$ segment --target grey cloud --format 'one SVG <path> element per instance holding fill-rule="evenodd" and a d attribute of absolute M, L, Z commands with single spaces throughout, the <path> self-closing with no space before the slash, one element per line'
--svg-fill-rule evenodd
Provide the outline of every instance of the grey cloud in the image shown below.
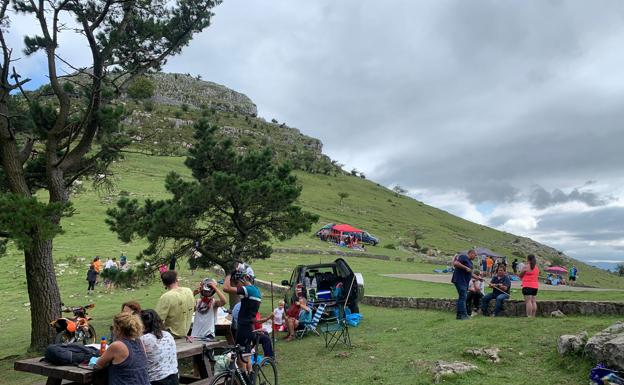
<path fill-rule="evenodd" d="M 195 73 L 246 93 L 258 104 L 260 115 L 293 124 L 304 133 L 321 139 L 328 154 L 342 163 L 363 170 L 369 178 L 388 185 L 396 183 L 406 187 L 440 193 L 463 189 L 471 202 L 505 202 L 527 198 L 527 186 L 538 185 L 544 189 L 533 199 L 540 208 L 557 201 L 576 200 L 597 207 L 609 198 L 586 192 L 585 187 L 571 193 L 552 192 L 556 188 L 567 190 L 593 180 L 612 184 L 620 178 L 624 163 L 624 129 L 624 82 L 621 75 L 622 51 L 604 46 L 610 42 L 617 48 L 624 39 L 624 2 L 607 0 L 597 2 L 528 0 L 523 2 L 477 1 L 411 1 L 389 0 L 380 5 L 354 0 L 335 1 L 329 0 L 308 1 L 278 0 L 267 2 L 229 0 L 217 8 L 213 26 L 193 42 L 183 55 L 170 61 L 167 70 Z M 538 227 L 552 230 L 569 227 L 563 218 L 545 217 Z M 593 226 L 615 233 L 621 229 L 616 222 L 591 222 Z M 588 240 L 596 231 L 590 228 L 574 230 L 578 236 Z M 508 218 L 491 219 L 492 223 L 504 224 Z"/>
<path fill-rule="evenodd" d="M 586 204 L 591 207 L 602 206 L 608 203 L 609 199 L 602 198 L 596 193 L 588 191 L 580 191 L 576 188 L 567 194 L 560 189 L 556 189 L 551 192 L 546 191 L 542 186 L 536 186 L 533 190 L 530 196 L 530 200 L 534 207 L 541 209 L 558 204 L 570 202 L 581 202 Z"/>
<path fill-rule="evenodd" d="M 582 240 L 614 240 L 624 238 L 624 207 L 606 207 L 583 213 L 568 213 L 548 214 L 541 217 L 539 222 L 538 231 L 545 232 L 564 231 L 568 233 L 572 236 Z"/>

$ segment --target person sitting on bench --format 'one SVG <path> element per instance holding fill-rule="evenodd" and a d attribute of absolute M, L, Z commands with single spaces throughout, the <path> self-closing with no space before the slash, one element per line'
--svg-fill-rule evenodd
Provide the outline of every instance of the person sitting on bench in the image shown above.
<path fill-rule="evenodd" d="M 488 312 L 489 302 L 494 299 L 496 300 L 496 305 L 494 311 L 494 316 L 499 316 L 499 314 L 502 310 L 503 302 L 510 298 L 509 291 L 510 293 L 511 283 L 510 279 L 506 273 L 506 268 L 504 264 L 499 264 L 496 271 L 496 276 L 492 278 L 489 287 L 493 289 L 492 292 L 484 296 L 481 303 L 482 313 L 485 316 L 489 315 Z"/>

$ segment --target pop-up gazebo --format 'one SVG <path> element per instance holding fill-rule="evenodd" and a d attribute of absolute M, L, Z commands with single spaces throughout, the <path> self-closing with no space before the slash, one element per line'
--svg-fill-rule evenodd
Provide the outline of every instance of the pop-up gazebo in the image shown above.
<path fill-rule="evenodd" d="M 342 239 L 344 234 L 347 233 L 351 235 L 359 234 L 359 239 L 362 240 L 362 235 L 364 231 L 347 224 L 336 224 L 331 229 L 331 236 L 335 239 L 339 241 Z"/>

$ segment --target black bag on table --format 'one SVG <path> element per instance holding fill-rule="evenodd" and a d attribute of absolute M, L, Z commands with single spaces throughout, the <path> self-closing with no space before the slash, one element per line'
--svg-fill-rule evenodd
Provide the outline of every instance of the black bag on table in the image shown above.
<path fill-rule="evenodd" d="M 44 360 L 49 363 L 55 365 L 78 365 L 82 363 L 88 363 L 91 358 L 98 356 L 98 351 L 95 347 L 90 347 L 79 344 L 71 343 L 73 344 L 54 344 L 48 345 L 44 356 Z"/>

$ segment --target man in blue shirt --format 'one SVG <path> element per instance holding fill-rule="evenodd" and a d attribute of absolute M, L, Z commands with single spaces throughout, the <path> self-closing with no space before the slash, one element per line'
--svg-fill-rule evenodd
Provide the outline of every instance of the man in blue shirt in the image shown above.
<path fill-rule="evenodd" d="M 458 298 L 456 308 L 457 314 L 455 319 L 462 320 L 470 319 L 467 313 L 466 302 L 468 289 L 471 278 L 481 280 L 483 279 L 473 274 L 473 265 L 472 261 L 476 258 L 477 255 L 475 250 L 469 250 L 467 255 L 461 254 L 454 259 L 453 264 L 454 270 L 451 282 L 455 284 L 456 289 L 458 293 Z"/>
<path fill-rule="evenodd" d="M 493 290 L 492 292 L 484 296 L 482 300 L 482 305 L 481 309 L 484 316 L 488 316 L 488 308 L 491 300 L 496 299 L 496 303 L 494 311 L 494 316 L 498 316 L 502 309 L 503 302 L 511 297 L 509 294 L 511 286 L 511 281 L 506 273 L 506 269 L 504 265 L 500 264 L 497 269 L 496 277 L 493 277 L 489 285 Z"/>
<path fill-rule="evenodd" d="M 573 265 L 569 272 L 569 284 L 570 286 L 574 286 L 576 279 L 577 279 L 578 271 L 575 265 Z"/>

